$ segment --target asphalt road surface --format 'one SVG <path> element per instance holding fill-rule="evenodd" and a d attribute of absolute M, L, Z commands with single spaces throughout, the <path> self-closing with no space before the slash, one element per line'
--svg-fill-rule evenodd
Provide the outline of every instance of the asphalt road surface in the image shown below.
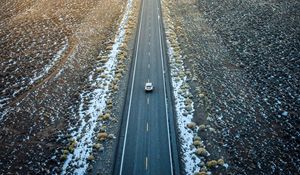
<path fill-rule="evenodd" d="M 160 4 L 160 0 L 143 0 L 141 7 L 139 26 L 137 32 L 134 59 L 131 68 L 131 72 L 126 100 L 126 106 L 124 110 L 121 131 L 114 171 L 114 175 L 139 175 L 148 174 L 159 175 L 178 174 L 179 170 L 177 149 L 176 148 L 176 138 L 172 108 L 167 66 L 165 47 L 162 26 Z M 145 93 L 144 86 L 147 81 L 153 82 L 154 88 L 154 92 Z"/>

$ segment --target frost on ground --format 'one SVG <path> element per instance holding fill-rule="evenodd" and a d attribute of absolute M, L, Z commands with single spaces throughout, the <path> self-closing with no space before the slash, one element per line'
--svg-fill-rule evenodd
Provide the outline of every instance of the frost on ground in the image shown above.
<path fill-rule="evenodd" d="M 111 114 L 104 110 L 106 110 L 108 102 L 112 93 L 113 88 L 110 88 L 112 83 L 116 76 L 115 75 L 116 69 L 118 62 L 118 55 L 120 52 L 120 47 L 124 42 L 126 29 L 125 28 L 128 22 L 130 13 L 132 8 L 132 0 L 129 0 L 126 7 L 123 18 L 122 18 L 117 35 L 114 41 L 112 46 L 109 46 L 108 50 L 111 50 L 108 56 L 106 56 L 101 52 L 98 58 L 97 66 L 95 68 L 90 74 L 89 78 L 89 82 L 91 86 L 94 90 L 90 92 L 84 92 L 79 95 L 81 100 L 79 108 L 79 126 L 78 130 L 71 133 L 72 138 L 75 140 L 76 144 L 74 148 L 74 152 L 68 155 L 66 160 L 63 166 L 63 170 L 62 174 L 72 173 L 75 174 L 84 174 L 88 168 L 88 161 L 92 159 L 92 148 L 94 144 L 95 146 L 97 140 L 95 140 L 96 134 L 97 126 L 101 128 L 102 124 L 100 117 L 105 115 L 108 116 Z M 102 73 L 96 74 L 100 69 Z M 70 130 L 74 130 L 71 127 Z"/>

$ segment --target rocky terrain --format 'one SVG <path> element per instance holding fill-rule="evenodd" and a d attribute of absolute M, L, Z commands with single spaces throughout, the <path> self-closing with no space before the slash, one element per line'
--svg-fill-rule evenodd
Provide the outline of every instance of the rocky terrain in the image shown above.
<path fill-rule="evenodd" d="M 84 1 L 77 0 L 63 1 L 10 0 L 1 3 L 0 26 L 0 129 L 0 174 L 14 174 L 18 173 L 41 174 L 71 173 L 86 170 L 87 161 L 91 163 L 97 158 L 99 150 L 103 152 L 111 151 L 101 157 L 106 162 L 113 162 L 113 150 L 112 146 L 118 126 L 118 116 L 113 115 L 112 103 L 117 110 L 121 104 L 111 100 L 119 87 L 118 83 L 128 68 L 125 64 L 128 49 L 126 44 L 130 39 L 132 31 L 135 25 L 137 4 L 130 2 L 130 8 L 125 1 L 98 0 Z M 112 163 L 97 166 L 104 172 L 111 171 Z M 82 164 L 67 164 L 73 157 Z M 136 13 L 129 13 L 123 18 L 126 9 Z M 93 101 L 100 100 L 99 105 L 94 105 Z M 94 125 L 92 130 L 86 129 Z M 80 150 L 80 157 L 75 157 L 79 152 Z M 122 29 L 118 27 L 122 22 Z M 94 153 L 90 154 L 92 148 Z M 88 167 L 90 171 L 93 167 Z"/>
<path fill-rule="evenodd" d="M 300 66 L 299 53 L 300 45 L 299 36 L 300 32 L 299 1 L 282 1 L 276 0 L 272 1 L 254 0 L 249 1 L 221 0 L 197 0 L 191 1 L 179 0 L 170 2 L 170 10 L 174 25 L 174 30 L 177 35 L 189 80 L 189 84 L 192 88 L 193 99 L 195 110 L 194 121 L 199 129 L 198 134 L 204 147 L 210 154 L 200 154 L 199 158 L 201 159 L 199 174 L 205 174 L 209 173 L 216 174 L 300 174 L 299 146 L 300 140 L 299 126 L 300 92 L 299 83 Z M 218 158 L 222 158 L 229 166 L 225 168 L 218 165 Z"/>

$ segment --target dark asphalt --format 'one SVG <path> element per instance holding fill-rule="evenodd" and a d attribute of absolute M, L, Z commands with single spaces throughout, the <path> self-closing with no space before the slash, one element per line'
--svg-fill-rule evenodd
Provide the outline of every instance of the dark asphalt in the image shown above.
<path fill-rule="evenodd" d="M 139 26 L 136 41 L 135 51 L 133 63 L 131 67 L 131 74 L 128 86 L 128 89 L 121 130 L 119 143 L 114 170 L 114 174 L 134 175 L 151 174 L 159 175 L 178 174 L 179 165 L 178 164 L 178 154 L 177 154 L 175 134 L 171 101 L 166 99 L 170 99 L 170 91 L 169 80 L 165 83 L 164 73 L 168 74 L 168 70 L 162 70 L 166 68 L 165 51 L 163 40 L 161 15 L 160 8 L 160 2 L 157 0 L 143 0 L 141 7 L 141 13 Z M 146 94 L 143 87 L 148 80 L 152 82 L 154 86 L 154 91 Z"/>

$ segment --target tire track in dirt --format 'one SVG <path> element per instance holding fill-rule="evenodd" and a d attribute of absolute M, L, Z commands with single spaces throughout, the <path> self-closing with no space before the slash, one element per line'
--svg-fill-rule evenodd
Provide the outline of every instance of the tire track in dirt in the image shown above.
<path fill-rule="evenodd" d="M 9 103 L 8 102 L 8 106 L 13 106 L 18 102 L 25 98 L 30 93 L 34 91 L 38 88 L 40 87 L 47 82 L 52 78 L 62 69 L 69 57 L 73 51 L 77 42 L 77 40 L 73 35 L 69 40 L 69 46 L 58 63 L 54 66 L 53 67 L 51 73 L 48 74 L 45 78 L 41 80 L 37 83 L 21 94 L 19 95 L 13 100 Z"/>

